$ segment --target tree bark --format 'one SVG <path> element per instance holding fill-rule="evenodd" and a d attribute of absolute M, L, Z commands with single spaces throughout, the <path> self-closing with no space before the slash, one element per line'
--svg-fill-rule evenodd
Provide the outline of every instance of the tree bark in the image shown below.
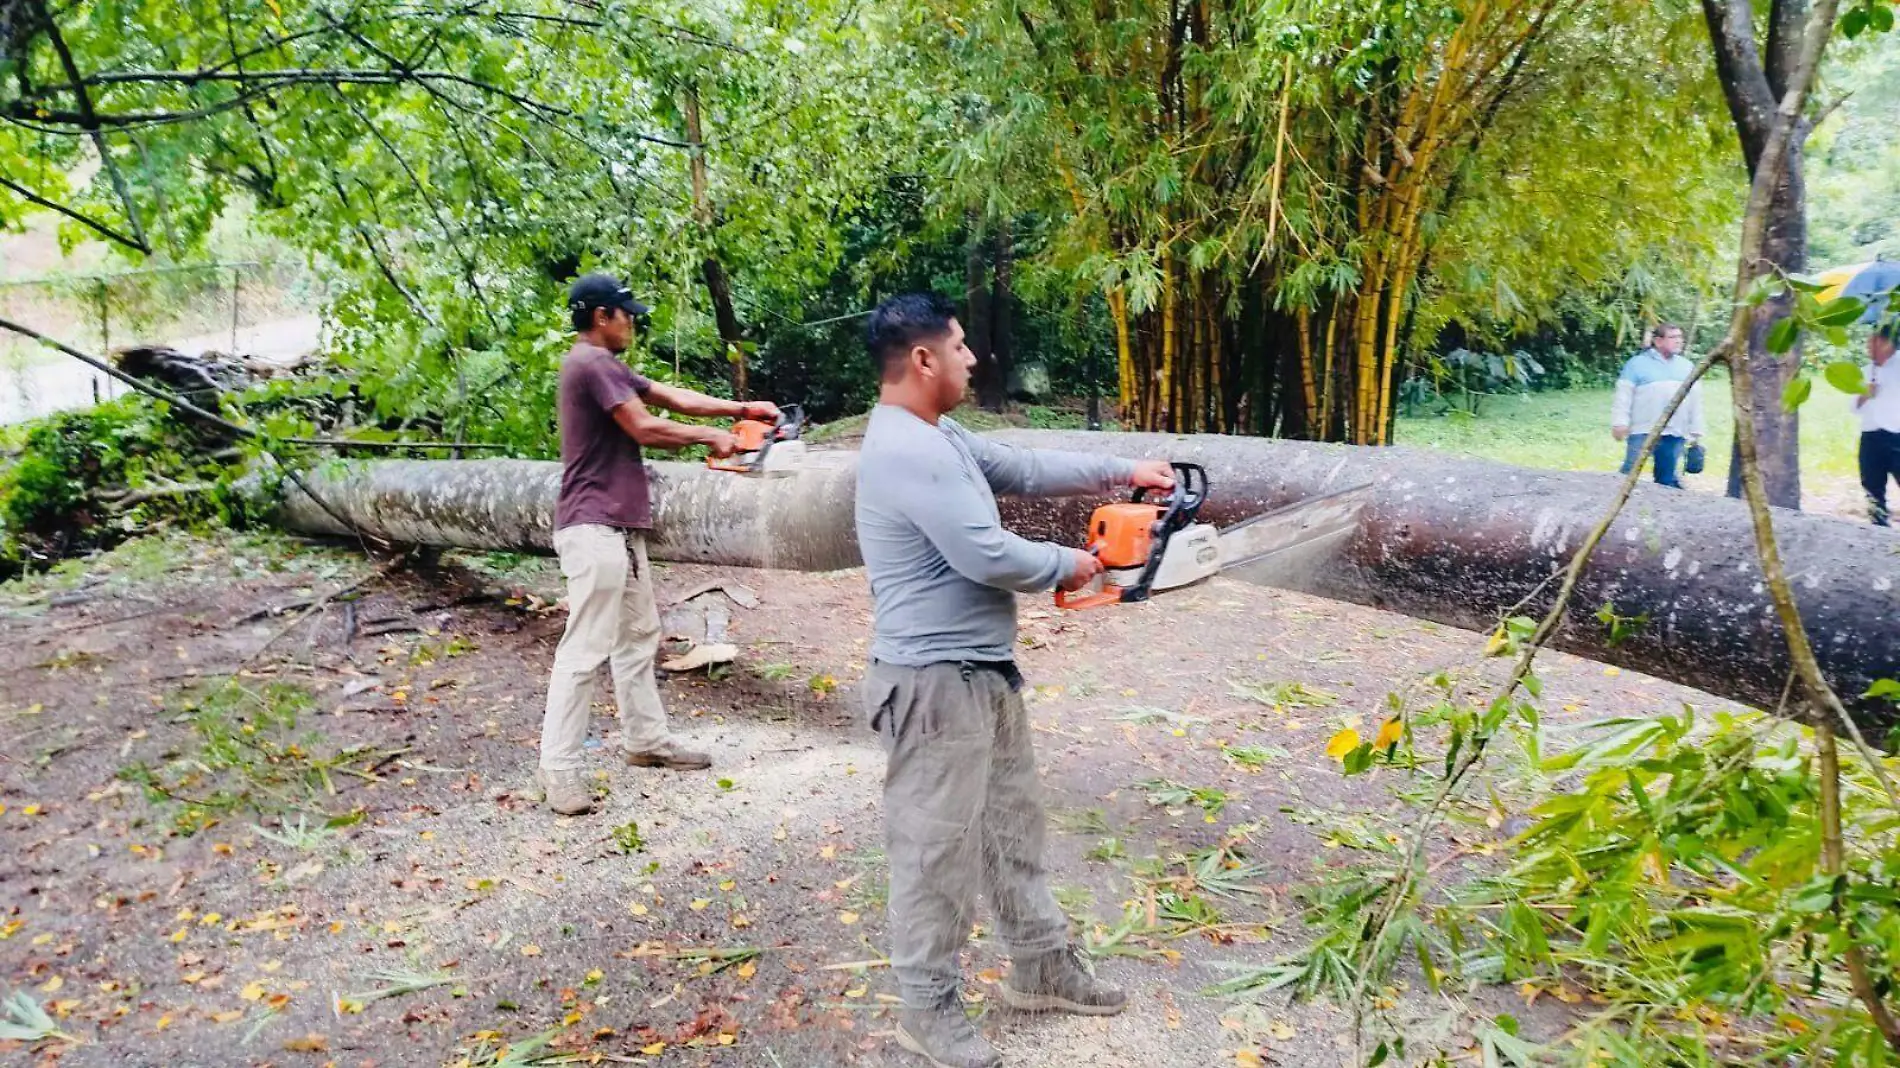
<path fill-rule="evenodd" d="M 965 270 L 965 313 L 962 321 L 968 346 L 976 360 L 971 382 L 979 405 L 990 410 L 1001 410 L 1007 384 L 997 375 L 991 352 L 992 322 L 989 239 L 983 230 L 981 216 L 973 211 L 966 214 L 968 229 Z"/>
<path fill-rule="evenodd" d="M 689 144 L 690 174 L 695 219 L 701 228 L 709 249 L 701 265 L 702 277 L 714 310 L 715 322 L 731 367 L 731 379 L 734 396 L 741 400 L 748 399 L 748 389 L 744 329 L 734 309 L 728 277 L 716 251 L 717 214 L 711 201 L 702 122 L 696 90 L 687 90 L 684 109 Z"/>
<path fill-rule="evenodd" d="M 989 309 L 989 351 L 988 355 L 990 392 L 987 397 L 979 392 L 979 404 L 992 411 L 1003 411 L 1007 403 L 1013 360 L 1013 234 L 1010 221 L 1006 218 L 998 221 L 994 247 L 994 274 Z"/>
<path fill-rule="evenodd" d="M 1770 352 L 1766 339 L 1774 324 L 1792 312 L 1792 292 L 1785 291 L 1754 309 L 1745 357 L 1750 363 L 1750 396 L 1761 470 L 1770 503 L 1783 508 L 1800 509 L 1801 489 L 1799 466 L 1799 412 L 1786 410 L 1781 398 L 1801 363 L 1800 342 L 1784 354 Z M 1806 269 L 1805 187 L 1801 153 L 1805 130 L 1798 128 L 1784 165 L 1784 178 L 1770 204 L 1763 244 L 1761 275 L 1776 267 L 1794 274 Z M 1742 497 L 1740 447 L 1733 446 L 1727 488 L 1729 497 Z"/>
<path fill-rule="evenodd" d="M 1766 43 L 1758 45 L 1751 0 L 1702 0 L 1717 72 L 1751 179 L 1755 175 L 1775 122 L 1776 108 L 1801 47 L 1809 8 L 1808 0 L 1773 0 L 1766 24 Z M 1785 293 L 1755 309 L 1745 356 L 1751 376 L 1750 405 L 1755 415 L 1757 452 L 1770 503 L 1786 508 L 1800 508 L 1798 414 L 1784 411 L 1780 396 L 1799 366 L 1799 349 L 1778 356 L 1767 349 L 1766 338 L 1774 323 L 1788 315 L 1792 297 Z M 1806 267 L 1805 187 L 1801 156 L 1808 131 L 1805 121 L 1798 121 L 1788 148 L 1782 180 L 1769 207 L 1760 263 L 1749 266 L 1757 278 L 1779 269 L 1794 274 Z M 1739 498 L 1742 492 L 1740 450 L 1732 449 L 1728 496 Z"/>
<path fill-rule="evenodd" d="M 1214 492 L 1201 518 L 1222 526 L 1320 494 L 1371 482 L 1375 497 L 1342 555 L 1298 584 L 1301 591 L 1485 632 L 1508 610 L 1534 616 L 1548 601 L 1547 578 L 1562 567 L 1616 487 L 1609 474 L 1543 472 L 1401 448 L 1359 448 L 1269 439 L 1009 430 L 991 436 L 1011 444 L 1191 460 L 1208 466 Z M 1767 709 L 1775 707 L 1790 665 L 1781 627 L 1761 583 L 1743 504 L 1643 485 L 1582 576 L 1574 615 L 1552 643 L 1558 648 Z M 859 564 L 854 535 L 855 453 L 819 453 L 795 476 L 764 480 L 711 472 L 702 466 L 657 462 L 655 559 L 826 572 Z M 393 461 L 306 472 L 305 478 L 330 506 L 372 534 L 397 542 L 546 553 L 560 467 L 537 461 Z M 1876 678 L 1900 676 L 1900 557 L 1891 531 L 1786 512 L 1777 516 L 1778 534 L 1824 671 L 1868 736 L 1882 739 L 1897 717 L 1895 706 L 1859 697 Z M 1021 535 L 1076 544 L 1096 499 L 1004 499 L 1004 523 Z M 278 523 L 295 532 L 336 535 L 349 532 L 300 492 L 291 488 L 278 511 Z M 1592 610 L 1606 604 L 1623 618 L 1648 617 L 1632 637 L 1615 644 Z"/>

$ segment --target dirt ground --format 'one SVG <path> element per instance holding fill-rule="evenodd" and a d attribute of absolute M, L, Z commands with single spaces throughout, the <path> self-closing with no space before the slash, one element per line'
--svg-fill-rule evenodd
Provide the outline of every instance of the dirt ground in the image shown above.
<path fill-rule="evenodd" d="M 664 682 L 675 726 L 717 757 L 711 774 L 618 767 L 606 688 L 595 724 L 601 811 L 557 819 L 530 799 L 544 677 L 563 622 L 550 561 L 451 557 L 437 575 L 382 569 L 357 553 L 263 536 L 146 538 L 79 568 L 0 591 L 0 997 L 29 993 L 76 1042 L 0 1043 L 12 1062 L 128 1066 L 525 1064 L 552 1051 L 592 1062 L 786 1067 L 919 1064 L 892 1044 L 878 797 L 884 756 L 859 721 L 855 691 L 870 626 L 862 574 L 785 574 L 674 566 L 659 571 L 663 600 L 717 579 L 757 593 L 757 608 L 731 608 L 737 665 Z M 1481 639 L 1416 620 L 1218 580 L 1141 606 L 1058 617 L 1041 599 L 1024 599 L 1023 656 L 1051 816 L 1049 859 L 1060 899 L 1096 950 L 1099 972 L 1131 991 L 1131 1011 L 1106 1021 L 1014 1015 L 991 997 L 1006 962 L 984 926 L 968 950 L 968 997 L 1014 1067 L 1350 1064 L 1349 1022 L 1338 1008 L 1273 995 L 1258 1005 L 1208 997 L 1206 987 L 1303 944 L 1295 887 L 1379 849 L 1403 816 L 1384 781 L 1342 778 L 1323 747 L 1341 726 L 1374 722 L 1386 694 L 1435 669 L 1476 663 Z M 1557 655 L 1545 665 L 1547 718 L 1559 736 L 1590 719 L 1712 698 Z M 1466 1050 L 1475 1023 L 1501 1011 L 1527 1016 L 1518 991 L 1481 990 L 1464 997 L 1395 990 L 1416 1053 Z M 1218 889 L 1178 880 L 1207 857 L 1233 877 Z M 1455 839 L 1476 852 L 1502 837 L 1479 823 Z M 341 599 L 269 614 L 342 589 Z M 1140 930 L 1114 940 L 1128 914 Z"/>

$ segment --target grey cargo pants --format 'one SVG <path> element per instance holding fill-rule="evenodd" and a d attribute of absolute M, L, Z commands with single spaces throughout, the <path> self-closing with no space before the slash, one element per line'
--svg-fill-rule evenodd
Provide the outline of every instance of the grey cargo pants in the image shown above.
<path fill-rule="evenodd" d="M 990 899 L 1005 948 L 1015 958 L 1060 950 L 1067 945 L 1068 922 L 1049 889 L 1043 862 L 1045 819 L 1026 710 L 1020 696 L 1021 678 L 1013 664 L 942 663 L 916 668 L 873 662 L 864 681 L 864 699 L 870 727 L 878 733 L 889 758 L 884 795 L 886 852 L 890 867 L 889 912 L 892 964 L 905 1005 L 920 1008 L 940 1004 L 960 988 L 958 954 L 971 929 L 979 889 Z"/>

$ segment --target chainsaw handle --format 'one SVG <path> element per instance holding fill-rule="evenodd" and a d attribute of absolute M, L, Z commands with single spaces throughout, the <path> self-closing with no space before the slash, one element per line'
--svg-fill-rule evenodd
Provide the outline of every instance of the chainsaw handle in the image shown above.
<path fill-rule="evenodd" d="M 787 404 L 779 407 L 779 414 L 774 423 L 775 437 L 784 440 L 797 437 L 801 433 L 806 421 L 802 406 L 798 404 Z"/>
<path fill-rule="evenodd" d="M 1171 492 L 1166 507 L 1157 524 L 1161 529 L 1178 529 L 1194 519 L 1207 496 L 1209 483 L 1205 468 L 1201 465 L 1187 462 L 1172 462 L 1171 466 L 1175 473 L 1175 485 Z M 1143 502 L 1146 487 L 1137 487 L 1131 499 L 1136 503 Z"/>

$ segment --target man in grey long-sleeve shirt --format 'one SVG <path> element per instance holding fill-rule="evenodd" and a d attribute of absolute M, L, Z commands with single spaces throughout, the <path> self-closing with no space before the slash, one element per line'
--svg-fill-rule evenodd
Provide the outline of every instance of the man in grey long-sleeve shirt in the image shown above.
<path fill-rule="evenodd" d="M 1049 890 L 1042 860 L 1044 817 L 1019 672 L 1015 668 L 1016 593 L 1080 588 L 1101 571 L 1100 562 L 1084 551 L 1024 540 L 1002 528 L 994 494 L 1059 495 L 1107 491 L 1121 484 L 1168 490 L 1173 479 L 1168 463 L 1012 448 L 972 435 L 946 416 L 962 401 L 974 360 L 949 304 L 929 294 L 887 300 L 871 317 L 866 341 L 882 382 L 859 457 L 855 524 L 875 603 L 875 634 L 863 693 L 867 713 L 888 754 L 885 800 L 892 962 L 903 999 L 896 1039 L 940 1068 L 990 1068 L 1001 1059 L 963 1013 L 957 955 L 971 926 L 977 892 L 988 894 L 1013 964 L 1001 997 L 1018 1009 L 1103 1015 L 1121 1011 L 1126 997 L 1089 975 L 1068 942 L 1068 923 Z"/>

